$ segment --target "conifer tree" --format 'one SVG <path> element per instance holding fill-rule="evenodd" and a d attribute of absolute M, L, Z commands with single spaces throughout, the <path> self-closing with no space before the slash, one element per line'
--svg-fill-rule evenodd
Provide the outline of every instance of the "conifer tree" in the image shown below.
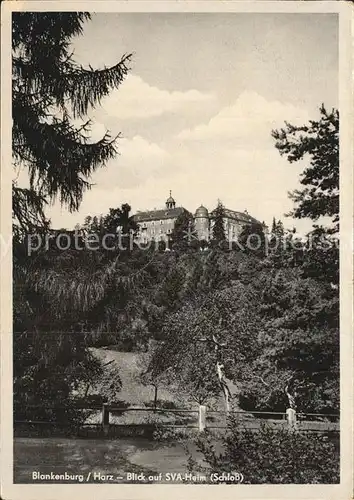
<path fill-rule="evenodd" d="M 95 70 L 91 67 L 85 68 L 76 62 L 70 50 L 70 43 L 75 36 L 82 34 L 84 21 L 90 19 L 90 14 L 82 12 L 19 12 L 13 14 L 12 34 L 13 70 L 12 90 L 13 94 L 13 162 L 16 169 L 25 167 L 29 175 L 29 188 L 25 189 L 13 184 L 13 215 L 16 234 L 48 226 L 44 211 L 46 205 L 56 199 L 71 211 L 78 209 L 84 193 L 90 187 L 90 177 L 94 171 L 116 155 L 117 151 L 116 139 L 107 132 L 98 142 L 89 141 L 90 121 L 84 121 L 86 111 L 100 103 L 101 99 L 121 84 L 128 71 L 129 55 L 124 55 L 114 67 Z M 73 119 L 83 121 L 82 126 L 73 125 Z"/>
<path fill-rule="evenodd" d="M 273 215 L 271 230 L 270 229 L 269 240 L 269 245 L 271 249 L 277 248 L 277 223 L 275 218 Z"/>
<path fill-rule="evenodd" d="M 275 217 L 273 217 L 269 240 L 268 241 L 268 245 L 269 253 L 267 256 L 271 258 L 273 265 L 282 266 L 284 262 L 283 261 L 284 253 L 286 248 L 285 239 L 285 233 L 283 224 L 280 220 L 276 221 Z"/>
<path fill-rule="evenodd" d="M 90 14 L 82 12 L 13 12 L 12 25 L 12 138 L 13 166 L 15 170 L 24 169 L 28 172 L 29 186 L 24 188 L 13 182 L 14 273 L 14 399 L 21 408 L 27 401 L 37 404 L 51 398 L 55 403 L 67 403 L 73 388 L 82 380 L 86 380 L 94 374 L 97 363 L 87 348 L 85 324 L 90 313 L 97 318 L 96 308 L 106 299 L 105 291 L 112 288 L 110 277 L 117 264 L 114 260 L 108 267 L 100 264 L 100 252 L 74 252 L 70 249 L 59 253 L 53 249 L 31 257 L 27 255 L 22 244 L 27 234 L 49 230 L 49 222 L 45 215 L 45 207 L 56 199 L 71 212 L 78 210 L 85 191 L 91 187 L 90 176 L 117 153 L 117 141 L 107 132 L 97 143 L 89 139 L 91 122 L 84 119 L 87 112 L 99 104 L 102 98 L 121 84 L 128 71 L 129 55 L 124 55 L 114 67 L 95 70 L 90 66 L 86 69 L 76 62 L 70 50 L 70 43 L 75 36 L 82 34 L 84 22 L 90 19 Z M 91 222 L 99 226 L 98 219 Z"/>
<path fill-rule="evenodd" d="M 328 111 L 323 104 L 320 109 L 320 118 L 302 126 L 295 126 L 286 122 L 284 128 L 272 131 L 272 135 L 275 140 L 275 146 L 282 155 L 286 156 L 289 163 L 300 161 L 305 158 L 309 158 L 309 165 L 305 168 L 300 177 L 301 190 L 295 190 L 290 196 L 296 206 L 290 214 L 296 218 L 310 218 L 315 224 L 322 217 L 327 217 L 331 219 L 331 223 L 324 226 L 314 224 L 313 229 L 308 235 L 308 243 L 309 249 L 305 252 L 302 267 L 305 276 L 314 276 L 330 283 L 337 289 L 339 280 L 339 240 L 338 236 L 339 226 L 339 112 L 335 109 Z"/>
<path fill-rule="evenodd" d="M 173 249 L 185 250 L 193 245 L 197 238 L 194 226 L 193 216 L 190 212 L 185 211 L 178 216 L 171 234 L 170 243 Z"/>
<path fill-rule="evenodd" d="M 248 225 L 243 226 L 242 230 L 239 236 L 239 242 L 246 252 L 255 255 L 259 257 L 264 257 L 265 251 L 265 236 L 263 226 L 259 223 L 246 224 Z"/>
<path fill-rule="evenodd" d="M 296 206 L 291 214 L 296 218 L 304 218 L 308 217 L 316 221 L 322 216 L 329 216 L 332 220 L 331 232 L 338 232 L 339 220 L 339 111 L 334 109 L 327 111 L 323 104 L 319 109 L 320 113 L 319 121 L 311 120 L 308 124 L 298 127 L 285 122 L 285 128 L 272 131 L 272 136 L 275 140 L 275 145 L 281 155 L 285 155 L 290 163 L 299 161 L 308 156 L 311 164 L 301 174 L 300 182 L 303 187 L 303 190 L 296 190 L 290 195 Z"/>
<path fill-rule="evenodd" d="M 212 229 L 212 242 L 218 244 L 226 240 L 226 237 L 224 225 L 225 213 L 225 209 L 221 201 L 219 200 L 216 208 L 213 213 L 213 217 L 214 223 Z"/>

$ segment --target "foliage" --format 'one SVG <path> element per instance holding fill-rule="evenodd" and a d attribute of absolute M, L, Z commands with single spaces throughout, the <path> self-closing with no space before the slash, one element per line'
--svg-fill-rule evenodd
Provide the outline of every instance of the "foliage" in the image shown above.
<path fill-rule="evenodd" d="M 216 452 L 213 440 L 213 435 L 208 432 L 197 440 L 197 448 L 202 453 L 204 461 L 209 465 L 208 469 L 201 468 L 191 456 L 188 464 L 192 471 L 202 471 L 207 472 L 209 476 L 214 473 L 241 473 L 244 479 L 243 484 L 328 484 L 339 483 L 339 440 L 330 436 L 313 433 L 299 433 L 283 428 L 274 428 L 264 423 L 257 432 L 241 428 L 234 420 L 230 419 L 228 434 L 222 440 L 224 450 L 220 453 Z"/>
<path fill-rule="evenodd" d="M 127 71 L 127 56 L 115 68 L 98 71 L 77 67 L 68 51 L 70 38 L 80 31 L 85 14 L 16 14 L 14 24 L 14 165 L 26 165 L 30 174 L 30 189 L 24 191 L 14 185 L 14 214 L 17 230 L 14 251 L 14 391 L 16 407 L 30 403 L 69 403 L 74 392 L 95 390 L 97 377 L 106 381 L 104 395 L 107 400 L 116 399 L 122 383 L 114 366 L 105 370 L 88 348 L 113 344 L 124 350 L 148 351 L 148 362 L 143 371 L 142 382 L 154 386 L 157 405 L 159 384 L 168 384 L 177 394 L 184 393 L 194 402 L 213 404 L 222 392 L 216 369 L 217 361 L 223 364 L 226 379 L 238 387 L 238 405 L 249 410 L 284 411 L 289 405 L 289 389 L 299 411 L 336 412 L 339 406 L 339 346 L 338 247 L 334 232 L 338 221 L 337 166 L 337 112 L 328 113 L 321 107 L 321 120 L 300 128 L 291 126 L 273 134 L 277 147 L 291 162 L 300 160 L 307 154 L 312 158 L 301 179 L 304 189 L 294 195 L 296 217 L 310 216 L 316 222 L 320 216 L 331 216 L 334 226 L 329 230 L 316 226 L 303 245 L 296 246 L 294 231 L 285 230 L 281 221 L 274 220 L 269 241 L 260 224 L 246 226 L 239 237 L 245 252 L 227 247 L 224 225 L 225 209 L 220 201 L 214 213 L 212 243 L 206 252 L 195 251 L 199 245 L 189 244 L 185 232 L 194 233 L 191 214 L 184 212 L 178 219 L 171 237 L 172 251 L 108 248 L 89 249 L 85 245 L 90 232 L 99 234 L 99 244 L 107 233 L 115 234 L 118 226 L 126 234 L 137 229 L 127 203 L 103 216 L 87 218 L 83 226 L 78 228 L 81 251 L 72 245 L 66 250 L 59 250 L 53 241 L 58 233 L 50 229 L 43 208 L 56 197 L 71 210 L 77 209 L 94 170 L 115 154 L 116 142 L 107 135 L 95 145 L 88 140 L 86 126 L 75 128 L 70 121 L 76 117 L 82 119 L 89 106 L 96 105 L 109 90 L 119 85 Z M 281 464 L 283 458 L 293 464 L 307 442 L 309 457 L 323 453 L 311 438 L 298 436 L 295 444 L 293 436 L 264 430 L 256 437 L 245 432 L 233 436 L 241 450 L 250 445 L 250 482 L 320 480 L 326 470 L 332 479 L 335 473 L 327 463 L 315 474 L 311 467 L 301 475 L 299 469 L 275 469 L 270 473 L 256 461 L 256 449 L 268 463 L 267 446 L 271 449 L 280 441 L 276 463 Z M 26 253 L 24 233 L 38 228 L 54 237 L 47 247 L 28 257 Z M 225 345 L 216 352 L 214 339 Z M 229 461 L 236 460 L 230 447 Z M 326 236 L 327 247 L 319 245 Z M 49 25 L 48 31 L 44 31 L 44 21 Z"/>
<path fill-rule="evenodd" d="M 145 372 L 146 383 L 168 383 L 177 394 L 183 390 L 195 402 L 213 402 L 220 394 L 220 387 L 215 368 L 216 360 L 213 348 L 197 339 L 214 337 L 227 344 L 221 354 L 226 377 L 239 387 L 239 404 L 246 410 L 284 411 L 288 406 L 285 388 L 291 378 L 294 383 L 298 408 L 302 411 L 325 412 L 337 411 L 339 399 L 338 380 L 339 357 L 338 340 L 338 302 L 335 291 L 329 284 L 314 277 L 305 278 L 302 267 L 293 265 L 291 252 L 285 248 L 281 263 L 271 255 L 263 259 L 255 255 L 237 251 L 223 252 L 216 250 L 189 253 L 132 251 L 125 258 L 123 253 L 108 257 L 102 252 L 75 252 L 71 249 L 56 256 L 50 252 L 32 257 L 38 261 L 28 277 L 30 283 L 36 282 L 37 293 L 47 295 L 46 314 L 59 315 L 53 326 L 64 329 L 64 319 L 78 330 L 82 322 L 88 345 L 119 345 L 121 350 L 149 350 L 150 363 Z M 155 347 L 151 348 L 151 339 L 157 339 Z M 39 280 L 38 267 L 43 275 Z M 34 281 L 32 271 L 37 276 Z"/>
<path fill-rule="evenodd" d="M 315 225 L 312 231 L 308 235 L 308 248 L 304 256 L 303 271 L 305 276 L 315 276 L 328 282 L 337 288 L 339 281 L 339 242 L 338 238 L 339 224 L 339 114 L 338 110 L 333 109 L 329 112 L 322 104 L 320 108 L 320 120 L 311 120 L 308 125 L 297 127 L 287 123 L 285 128 L 272 131 L 272 135 L 275 140 L 275 145 L 281 155 L 286 155 L 290 163 L 310 158 L 309 162 L 300 177 L 300 183 L 305 187 L 301 190 L 296 190 L 290 195 L 295 204 L 295 210 L 290 214 L 297 218 L 303 218 L 307 217 L 316 222 L 322 217 L 331 219 L 331 224 L 324 226 Z"/>
<path fill-rule="evenodd" d="M 17 270 L 13 290 L 14 325 L 13 340 L 13 383 L 15 414 L 17 419 L 21 419 L 21 415 L 31 419 L 62 419 L 74 422 L 82 417 L 82 412 L 76 412 L 74 408 L 74 394 L 78 392 L 82 386 L 90 385 L 104 373 L 99 361 L 88 349 L 87 340 L 76 316 L 76 322 L 71 323 L 64 310 L 58 306 L 47 297 L 33 287 L 30 272 L 27 276 Z M 44 408 L 54 406 L 67 406 L 69 410 L 52 412 Z M 31 410 L 27 407 L 35 405 L 43 407 Z"/>
<path fill-rule="evenodd" d="M 140 357 L 139 363 L 142 368 L 138 375 L 139 382 L 145 386 L 149 386 L 153 387 L 154 391 L 154 397 L 152 402 L 152 406 L 156 409 L 158 407 L 162 407 L 161 404 L 169 402 L 160 401 L 158 398 L 158 392 L 159 388 L 164 386 L 166 383 L 165 377 L 163 375 L 152 373 L 154 372 L 149 371 L 149 366 L 156 350 L 156 346 L 153 347 L 150 343 L 149 353 L 144 353 Z M 173 403 L 170 404 L 174 405 Z"/>
<path fill-rule="evenodd" d="M 253 254 L 259 257 L 264 257 L 265 253 L 265 237 L 264 230 L 261 224 L 255 223 L 244 226 L 239 236 L 239 242 L 242 248 L 244 248 L 245 252 Z"/>
<path fill-rule="evenodd" d="M 150 368 L 155 374 L 167 373 L 178 387 L 185 387 L 190 393 L 197 392 L 203 400 L 203 390 L 209 389 L 211 399 L 217 395 L 208 383 L 216 384 L 215 359 L 212 349 L 208 350 L 205 345 L 198 343 L 197 339 L 214 335 L 227 344 L 222 353 L 226 376 L 240 387 L 239 404 L 246 410 L 284 411 L 289 404 L 285 391 L 286 386 L 292 381 L 299 411 L 324 412 L 338 411 L 339 397 L 339 387 L 338 300 L 331 286 L 314 278 L 304 278 L 301 266 L 294 266 L 292 253 L 285 247 L 282 265 L 271 256 L 265 259 L 237 252 L 209 252 L 179 259 L 172 273 L 179 273 L 179 288 L 171 284 L 173 291 L 179 290 L 178 297 L 170 296 L 171 304 L 178 304 L 177 308 L 167 306 L 161 320 L 161 329 L 163 342 L 153 356 Z M 187 290 L 185 295 L 182 290 L 189 278 L 195 285 Z M 184 265 L 188 264 L 189 274 L 181 274 Z"/>
<path fill-rule="evenodd" d="M 77 210 L 85 190 L 90 188 L 89 178 L 94 171 L 116 155 L 116 140 L 107 133 L 97 142 L 89 141 L 90 121 L 77 126 L 73 124 L 73 119 L 83 119 L 89 108 L 99 104 L 102 98 L 121 84 L 128 71 L 129 56 L 124 56 L 114 67 L 97 70 L 90 68 L 84 68 L 74 61 L 73 56 L 70 52 L 70 43 L 73 37 L 82 34 L 83 22 L 90 18 L 89 13 L 40 13 L 18 12 L 13 15 L 12 35 L 13 63 L 13 158 L 15 168 L 26 167 L 29 175 L 30 186 L 29 190 L 23 190 L 16 186 L 13 192 L 15 223 L 23 230 L 32 230 L 46 222 L 43 212 L 45 204 L 57 198 L 72 211 Z M 27 215 L 27 205 L 32 216 Z"/>
<path fill-rule="evenodd" d="M 132 250 L 132 244 L 133 238 L 137 231 L 138 227 L 131 213 L 131 208 L 129 204 L 123 203 L 120 208 L 110 208 L 108 214 L 97 217 L 86 216 L 83 226 L 76 226 L 76 230 L 82 233 L 87 241 L 90 241 L 90 248 L 95 249 L 107 250 L 108 254 L 117 249 L 128 251 Z"/>
<path fill-rule="evenodd" d="M 339 275 L 339 239 L 326 228 L 315 225 L 313 229 L 309 234 L 303 257 L 302 267 L 303 277 L 312 277 L 325 283 L 329 283 L 337 293 L 338 297 Z"/>
<path fill-rule="evenodd" d="M 257 293 L 259 304 L 259 320 L 263 326 L 262 335 L 258 337 L 256 346 L 258 353 L 254 363 L 245 369 L 242 379 L 242 388 L 240 394 L 240 405 L 246 409 L 251 409 L 283 411 L 288 404 L 284 390 L 290 380 L 294 383 L 298 408 L 302 411 L 315 412 L 324 412 L 339 411 L 339 348 L 338 301 L 330 286 L 313 279 L 302 277 L 301 269 L 295 268 L 272 269 L 268 266 L 264 269 L 258 269 L 254 271 L 257 281 L 252 287 Z"/>
<path fill-rule="evenodd" d="M 214 345 L 210 344 L 213 335 L 222 342 L 226 342 L 225 352 L 221 354 L 225 367 L 226 376 L 234 375 L 231 367 L 236 367 L 237 371 L 241 371 L 243 364 L 248 362 L 254 350 L 249 348 L 257 335 L 250 333 L 254 328 L 257 332 L 257 327 L 252 318 L 252 314 L 247 299 L 247 290 L 239 284 L 231 288 L 208 294 L 189 303 L 166 318 L 164 325 L 164 341 L 157 350 L 152 360 L 150 368 L 151 372 L 157 374 L 164 373 L 170 377 L 171 382 L 177 386 L 177 390 L 188 392 L 193 399 L 200 404 L 213 400 L 220 395 L 221 389 L 216 371 L 216 363 L 219 359 L 214 350 Z M 208 341 L 201 342 L 202 338 Z"/>
<path fill-rule="evenodd" d="M 290 163 L 302 160 L 308 155 L 310 156 L 310 163 L 304 170 L 300 177 L 300 182 L 304 188 L 293 192 L 291 196 L 295 204 L 295 208 L 292 215 L 297 218 L 308 217 L 315 221 L 322 216 L 327 216 L 331 218 L 333 224 L 332 231 L 338 230 L 339 214 L 339 112 L 333 108 L 329 113 L 323 104 L 320 108 L 320 120 L 311 120 L 308 125 L 297 127 L 286 122 L 286 127 L 279 130 L 273 130 L 272 135 L 276 142 L 275 145 L 281 155 L 286 155 Z"/>
<path fill-rule="evenodd" d="M 193 245 L 196 240 L 196 235 L 194 225 L 193 215 L 189 211 L 185 211 L 177 217 L 172 233 L 171 233 L 169 245 L 173 250 L 178 251 L 185 251 L 189 248 L 194 246 Z"/>
<path fill-rule="evenodd" d="M 185 440 L 190 439 L 190 431 L 188 434 L 188 429 L 183 428 L 179 429 L 175 429 L 167 428 L 157 424 L 154 431 L 152 436 L 155 441 L 166 443 L 174 443 L 178 442 L 180 443 Z"/>
<path fill-rule="evenodd" d="M 117 142 L 108 132 L 96 143 L 90 139 L 90 121 L 84 121 L 87 111 L 99 104 L 102 98 L 121 84 L 128 71 L 129 55 L 124 56 L 114 67 L 96 70 L 84 68 L 74 61 L 70 46 L 73 37 L 82 34 L 84 22 L 90 18 L 89 13 L 19 12 L 13 14 L 12 29 L 13 76 L 12 80 L 13 162 L 15 170 L 25 169 L 29 179 L 29 188 L 22 188 L 14 182 L 13 191 L 14 250 L 14 394 L 16 405 L 61 403 L 68 402 L 71 394 L 80 382 L 89 383 L 100 370 L 99 362 L 88 351 L 86 326 L 106 300 L 106 290 L 113 285 L 122 294 L 119 278 L 112 282 L 112 270 L 116 264 L 114 257 L 107 267 L 103 254 L 76 251 L 72 247 L 62 253 L 52 245 L 47 253 L 43 251 L 32 257 L 26 253 L 26 239 L 29 233 L 53 236 L 45 215 L 45 206 L 57 199 L 72 212 L 78 209 L 85 191 L 90 188 L 90 177 L 94 171 L 117 154 Z"/>
<path fill-rule="evenodd" d="M 211 239 L 213 246 L 218 245 L 225 241 L 226 241 L 226 237 L 224 224 L 225 216 L 225 209 L 221 201 L 219 199 L 216 209 L 212 213 L 213 222 L 212 231 L 212 237 Z"/>
<path fill-rule="evenodd" d="M 146 407 L 151 407 L 163 409 L 178 409 L 178 405 L 173 401 L 161 399 L 157 399 L 156 401 L 156 405 L 155 406 L 155 401 L 147 402 L 145 404 Z"/>
<path fill-rule="evenodd" d="M 82 384 L 84 389 L 83 397 L 87 398 L 91 395 L 97 395 L 101 397 L 105 402 L 113 403 L 117 403 L 117 396 L 122 386 L 122 384 L 120 376 L 119 371 L 113 360 L 109 362 L 101 365 L 101 373 L 88 383 L 86 384 Z"/>

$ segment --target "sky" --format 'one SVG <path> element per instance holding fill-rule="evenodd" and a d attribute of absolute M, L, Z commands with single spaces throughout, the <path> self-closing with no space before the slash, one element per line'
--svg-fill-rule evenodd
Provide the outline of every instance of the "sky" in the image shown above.
<path fill-rule="evenodd" d="M 319 116 L 318 109 L 322 102 L 327 108 L 338 107 L 338 24 L 336 14 L 273 14 L 231 13 L 209 14 L 177 13 L 162 14 L 138 13 L 133 14 L 99 13 L 84 25 L 84 34 L 73 40 L 72 48 L 76 62 L 96 68 L 115 65 L 125 53 L 133 53 L 129 74 L 121 86 L 102 101 L 100 107 L 90 111 L 88 116 L 93 119 L 92 140 L 101 138 L 107 129 L 113 134 L 122 133 L 118 143 L 119 155 L 94 174 L 91 180 L 95 185 L 85 195 L 78 213 L 71 214 L 57 203 L 47 211 L 53 226 L 71 228 L 88 216 L 103 214 L 123 203 L 130 203 L 133 212 L 163 207 L 171 189 L 177 204 L 193 212 L 202 204 L 212 210 L 220 199 L 228 209 L 247 212 L 270 225 L 273 217 L 284 220 L 284 215 L 293 207 L 287 193 L 299 187 L 299 176 L 306 165 L 306 161 L 291 165 L 277 151 L 270 133 L 272 129 L 282 127 L 285 121 L 300 125 Z M 309 221 L 294 221 L 288 218 L 284 225 L 303 231 L 312 226 Z"/>

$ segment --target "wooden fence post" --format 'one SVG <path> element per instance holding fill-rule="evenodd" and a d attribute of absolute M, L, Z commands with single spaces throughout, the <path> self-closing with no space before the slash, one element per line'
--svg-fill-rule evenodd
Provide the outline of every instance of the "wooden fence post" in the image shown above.
<path fill-rule="evenodd" d="M 199 432 L 203 432 L 205 430 L 206 424 L 206 406 L 204 405 L 199 405 Z"/>
<path fill-rule="evenodd" d="M 286 414 L 288 425 L 291 429 L 296 429 L 297 425 L 296 416 L 296 412 L 294 409 L 290 408 L 289 407 L 286 411 Z"/>
<path fill-rule="evenodd" d="M 103 432 L 104 436 L 107 436 L 109 432 L 109 412 L 108 403 L 103 403 L 102 410 L 102 424 Z"/>

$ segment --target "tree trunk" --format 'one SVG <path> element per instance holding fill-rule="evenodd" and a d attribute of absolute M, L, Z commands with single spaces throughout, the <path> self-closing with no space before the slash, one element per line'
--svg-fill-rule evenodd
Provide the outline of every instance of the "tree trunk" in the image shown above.
<path fill-rule="evenodd" d="M 223 389 L 225 401 L 226 409 L 227 414 L 228 414 L 230 410 L 229 403 L 229 393 L 228 388 L 224 387 Z"/>
<path fill-rule="evenodd" d="M 157 403 L 158 389 L 157 385 L 154 385 L 154 408 L 156 411 L 157 407 Z"/>
<path fill-rule="evenodd" d="M 229 401 L 230 395 L 230 391 L 227 385 L 223 372 L 223 366 L 224 365 L 219 362 L 217 362 L 216 367 L 217 374 L 218 376 L 225 400 L 226 412 L 228 414 L 230 410 Z"/>
<path fill-rule="evenodd" d="M 292 394 L 292 388 L 291 384 L 292 380 L 288 383 L 285 388 L 285 392 L 287 396 L 289 404 L 289 408 L 296 410 L 296 401 L 295 394 Z"/>

